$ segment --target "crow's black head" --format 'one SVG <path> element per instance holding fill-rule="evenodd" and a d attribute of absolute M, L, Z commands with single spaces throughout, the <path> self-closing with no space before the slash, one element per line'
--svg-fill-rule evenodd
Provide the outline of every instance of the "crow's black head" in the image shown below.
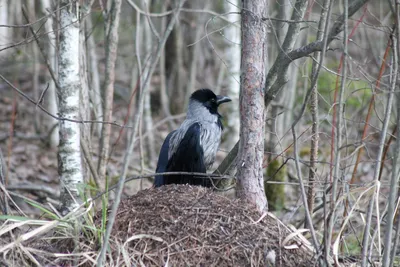
<path fill-rule="evenodd" d="M 230 98 L 226 96 L 216 95 L 209 89 L 199 89 L 192 94 L 190 98 L 201 103 L 206 107 L 209 109 L 210 113 L 214 114 L 218 114 L 218 106 L 223 103 L 228 102 L 232 101 L 231 100 Z"/>

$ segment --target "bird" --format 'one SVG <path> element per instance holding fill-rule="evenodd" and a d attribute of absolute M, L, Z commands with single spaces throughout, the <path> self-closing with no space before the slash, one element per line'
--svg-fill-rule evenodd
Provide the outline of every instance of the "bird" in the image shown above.
<path fill-rule="evenodd" d="M 220 145 L 223 126 L 221 121 L 222 117 L 218 112 L 218 108 L 221 104 L 232 101 L 228 96 L 217 95 L 210 89 L 205 88 L 197 90 L 191 94 L 185 119 L 177 129 L 169 133 L 162 144 L 160 151 L 156 169 L 156 173 L 173 172 L 187 172 L 206 173 L 209 168 L 213 165 L 217 151 Z M 212 182 L 204 177 L 189 175 L 155 175 L 154 187 L 158 187 L 169 184 L 183 184 L 198 185 L 206 187 L 212 187 Z"/>

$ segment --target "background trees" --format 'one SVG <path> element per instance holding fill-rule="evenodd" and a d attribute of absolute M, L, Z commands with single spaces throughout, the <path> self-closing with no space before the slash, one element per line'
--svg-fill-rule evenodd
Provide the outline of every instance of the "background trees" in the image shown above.
<path fill-rule="evenodd" d="M 266 205 L 263 184 L 270 206 L 281 219 L 301 227 L 305 222 L 311 233 L 310 239 L 325 258 L 350 254 L 362 254 L 362 264 L 381 260 L 388 267 L 395 254 L 398 218 L 398 151 L 400 142 L 395 142 L 399 126 L 397 105 L 398 5 L 396 1 L 376 1 L 358 0 L 344 1 L 322 0 L 243 1 L 243 7 L 239 1 L 165 1 L 161 0 L 93 1 L 4 1 L 0 2 L 0 86 L 1 148 L 3 157 L 1 164 L 2 191 L 1 206 L 3 213 L 11 213 L 24 202 L 14 194 L 23 193 L 44 203 L 61 204 L 70 210 L 88 196 L 131 175 L 145 175 L 153 172 L 157 153 L 165 134 L 182 120 L 190 93 L 197 88 L 208 87 L 217 92 L 229 93 L 237 107 L 223 112 L 227 128 L 219 157 L 220 162 L 238 141 L 238 109 L 241 117 L 240 142 L 220 172 L 230 169 L 228 173 L 238 178 L 236 192 L 263 210 Z M 126 184 L 125 193 L 133 193 L 151 185 L 151 179 L 140 179 Z M 235 32 L 239 27 L 242 31 L 240 42 Z M 121 181 L 115 204 L 123 191 Z M 237 66 L 241 60 L 241 74 L 239 78 Z M 25 206 L 25 212 L 38 212 Z M 57 179 L 57 166 L 62 180 Z"/>

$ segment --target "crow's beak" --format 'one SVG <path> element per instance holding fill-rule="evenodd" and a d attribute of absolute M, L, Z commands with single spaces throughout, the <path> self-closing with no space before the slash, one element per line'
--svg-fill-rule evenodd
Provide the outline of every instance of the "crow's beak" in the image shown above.
<path fill-rule="evenodd" d="M 217 104 L 219 105 L 223 103 L 232 101 L 229 97 L 225 96 L 218 95 L 217 98 Z"/>

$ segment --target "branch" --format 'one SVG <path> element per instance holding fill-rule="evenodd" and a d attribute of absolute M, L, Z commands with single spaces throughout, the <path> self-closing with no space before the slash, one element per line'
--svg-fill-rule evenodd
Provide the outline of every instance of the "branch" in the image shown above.
<path fill-rule="evenodd" d="M 45 193 L 55 199 L 59 199 L 60 195 L 60 193 L 58 190 L 54 190 L 54 189 L 48 186 L 44 185 L 36 185 L 32 183 L 22 183 L 24 184 L 20 184 L 10 185 L 6 186 L 6 189 L 15 191 L 20 190 L 28 191 L 33 193 L 36 195 L 38 195 L 39 190 L 40 191 Z"/>
<path fill-rule="evenodd" d="M 130 126 L 125 126 L 125 125 L 114 122 L 108 121 L 85 120 L 83 120 L 71 119 L 57 116 L 53 114 L 43 107 L 39 102 L 34 100 L 26 94 L 20 89 L 16 87 L 2 75 L 0 73 L 0 79 L 4 81 L 9 87 L 13 89 L 19 94 L 37 107 L 45 113 L 51 117 L 57 120 L 62 121 L 66 121 L 84 124 L 85 123 L 95 123 L 108 124 L 119 127 L 132 129 L 134 127 Z"/>
<path fill-rule="evenodd" d="M 88 165 L 93 177 L 93 179 L 97 187 L 102 190 L 103 189 L 103 185 L 100 181 L 97 171 L 97 170 L 92 159 L 90 155 L 90 151 L 88 146 L 84 140 L 82 140 L 80 144 L 84 155 L 84 157 Z"/>
<path fill-rule="evenodd" d="M 312 125 L 312 135 L 311 139 L 309 177 L 309 182 L 311 186 L 308 188 L 307 197 L 307 201 L 311 219 L 313 218 L 314 203 L 315 195 L 315 181 L 317 165 L 318 157 L 319 130 L 318 97 L 318 89 L 316 84 L 312 89 L 311 95 L 310 110 L 312 117 L 313 124 Z M 329 23 L 326 22 L 329 20 L 328 14 L 330 16 L 331 12 L 327 12 L 331 9 L 331 4 L 333 1 L 329 0 L 325 0 L 323 6 L 321 10 L 321 17 L 320 22 L 318 28 L 317 36 L 317 40 L 322 41 L 326 38 L 325 34 Z M 312 70 L 311 75 L 312 79 L 316 79 L 318 76 L 317 70 L 319 69 L 321 58 L 321 52 L 314 53 L 315 59 L 312 63 Z M 308 228 L 307 222 L 304 228 Z"/>
<path fill-rule="evenodd" d="M 238 141 L 229 153 L 218 167 L 213 173 L 216 174 L 225 174 L 235 167 L 236 167 L 236 163 L 235 162 L 236 160 L 239 147 L 239 143 Z"/>
<path fill-rule="evenodd" d="M 6 185 L 6 178 L 5 174 L 8 173 L 6 164 L 5 163 L 2 152 L 1 147 L 0 148 L 0 186 L 1 184 L 4 188 Z M 2 212 L 4 215 L 8 215 L 9 213 L 9 205 L 8 200 L 6 195 L 5 194 L 1 197 L 0 198 L 0 208 Z"/>
<path fill-rule="evenodd" d="M 277 59 L 269 72 L 266 80 L 265 91 L 266 89 L 265 98 L 265 108 L 269 107 L 268 106 L 278 93 L 283 86 L 287 81 L 287 70 L 290 63 L 295 60 L 309 55 L 315 52 L 322 51 L 323 47 L 323 42 L 319 41 L 316 41 L 309 44 L 293 50 L 287 53 L 283 53 L 282 58 L 278 61 Z M 344 14 L 341 14 L 336 21 L 332 27 L 328 36 L 327 41 L 327 45 L 342 31 L 344 23 Z M 348 17 L 350 17 L 366 3 L 369 1 L 367 0 L 353 0 L 349 6 L 348 11 Z M 237 152 L 236 150 L 232 149 L 227 156 L 232 159 L 236 158 Z M 273 80 L 268 79 L 272 76 L 278 76 Z M 238 141 L 235 146 L 240 142 Z"/>
<path fill-rule="evenodd" d="M 310 230 L 312 236 L 313 244 L 318 253 L 319 244 L 313 225 L 311 212 L 308 206 L 307 198 L 303 182 L 302 174 L 300 168 L 299 162 L 298 147 L 297 136 L 295 127 L 300 120 L 304 113 L 309 100 L 313 91 L 317 84 L 317 80 L 324 61 L 326 48 L 328 44 L 328 36 L 324 35 L 321 41 L 320 41 L 323 45 L 322 53 L 319 57 L 319 61 L 317 65 L 313 66 L 313 69 L 311 85 L 307 92 L 303 105 L 301 109 L 300 113 L 293 123 L 291 127 L 293 138 L 293 142 L 295 162 L 296 169 L 299 180 L 302 199 L 305 210 L 306 220 L 308 226 Z M 326 2 L 324 6 L 328 6 L 326 17 L 326 21 L 325 25 L 320 25 L 320 31 L 322 30 L 326 32 L 329 25 L 329 20 L 332 10 L 333 0 Z M 318 37 L 321 38 L 321 32 L 318 32 Z M 328 261 L 328 257 L 326 257 L 326 261 Z"/>
<path fill-rule="evenodd" d="M 384 120 L 381 132 L 378 150 L 376 158 L 376 162 L 379 163 L 382 158 L 388 126 L 390 121 L 392 105 L 396 88 L 397 77 L 398 67 L 397 49 L 396 44 L 397 40 L 396 37 L 392 36 L 392 45 L 394 53 L 393 59 L 392 78 L 391 90 L 390 90 L 387 101 Z M 377 196 L 378 190 L 380 184 L 379 179 L 379 175 L 380 171 L 379 164 L 376 163 L 374 173 L 374 182 L 377 186 L 371 198 L 369 203 L 365 226 L 364 231 L 363 237 L 362 256 L 362 267 L 367 266 L 368 258 L 368 248 L 370 232 L 371 223 L 375 197 L 379 197 Z M 379 232 L 380 228 L 379 222 L 377 225 Z M 391 213 L 387 215 L 392 216 Z M 380 249 L 378 252 L 381 253 Z"/>
<path fill-rule="evenodd" d="M 39 48 L 44 59 L 44 61 L 53 80 L 55 85 L 59 91 L 61 89 L 53 69 L 50 64 L 47 54 L 45 53 L 45 49 L 39 39 L 36 33 L 31 25 L 27 24 L 29 28 L 29 29 L 33 36 Z M 25 7 L 22 7 L 22 12 L 27 22 L 29 23 L 29 18 Z M 48 88 L 46 88 L 42 93 L 38 101 L 38 103 L 40 103 L 44 96 Z M 39 27 L 38 33 L 39 31 L 44 24 L 45 24 L 47 20 Z"/>
<path fill-rule="evenodd" d="M 336 125 L 333 125 L 334 129 L 336 128 L 335 143 L 333 150 L 335 163 L 334 166 L 334 175 L 332 187 L 331 202 L 331 212 L 328 225 L 328 231 L 326 235 L 325 251 L 325 255 L 329 257 L 332 236 L 333 236 L 334 227 L 334 223 L 336 219 L 337 193 L 337 187 L 339 180 L 341 176 L 341 163 L 340 165 L 341 157 L 340 148 L 342 141 L 342 130 L 343 132 L 342 122 L 344 114 L 344 89 L 345 91 L 347 73 L 348 41 L 349 36 L 348 31 L 348 21 L 347 16 L 344 16 L 344 29 L 343 48 L 342 63 L 343 61 L 342 74 L 341 85 L 338 96 L 338 99 L 336 103 L 334 103 L 335 107 L 334 109 L 336 110 L 336 106 L 338 106 L 337 118 Z M 348 0 L 344 0 L 344 14 L 347 14 L 348 10 Z M 338 261 L 337 254 L 334 254 L 336 263 Z M 336 91 L 335 93 L 335 101 L 336 99 Z"/>
<path fill-rule="evenodd" d="M 268 17 L 263 17 L 262 20 L 265 21 L 273 21 L 287 23 L 317 23 L 317 21 L 313 20 L 298 20 L 300 21 L 294 20 L 289 20 L 276 18 Z"/>
<path fill-rule="evenodd" d="M 201 179 L 223 180 L 226 179 L 235 179 L 235 177 L 227 175 L 221 175 L 213 173 L 207 173 L 185 172 L 165 172 L 163 173 L 152 173 L 144 175 L 136 175 L 128 177 L 127 176 L 124 182 L 125 183 L 126 183 L 133 180 L 137 180 L 151 178 L 160 175 L 166 176 L 173 175 L 187 175 L 196 176 L 196 178 Z M 99 193 L 95 196 L 91 200 L 95 200 L 97 199 L 103 195 L 115 189 L 119 186 L 119 182 L 110 186 L 104 191 Z M 221 191 L 226 191 L 226 189 L 220 190 L 222 189 L 216 188 L 214 189 Z"/>
<path fill-rule="evenodd" d="M 105 31 L 106 39 L 105 50 L 106 54 L 105 63 L 105 75 L 103 88 L 104 92 L 103 120 L 112 120 L 115 73 L 115 64 L 117 56 L 118 42 L 119 38 L 118 31 L 121 7 L 121 0 L 112 1 L 111 5 L 109 8 L 105 25 L 106 30 Z M 99 157 L 97 171 L 100 181 L 103 181 L 106 175 L 106 168 L 109 157 L 109 151 L 111 131 L 111 125 L 103 125 L 100 138 Z M 101 266 L 101 262 L 97 263 Z"/>
<path fill-rule="evenodd" d="M 309 44 L 293 50 L 287 53 L 282 50 L 278 57 L 273 66 L 268 74 L 265 88 L 266 92 L 265 97 L 265 105 L 267 106 L 275 97 L 288 80 L 287 73 L 288 68 L 291 62 L 297 59 L 302 58 L 311 54 L 318 51 L 322 51 L 323 47 L 323 41 L 316 41 Z M 345 18 L 344 20 L 345 15 L 343 14 L 338 17 L 338 18 L 332 27 L 329 33 L 327 41 L 327 47 L 334 38 L 343 30 Z M 348 10 L 348 17 L 350 17 L 364 5 L 369 0 L 355 0 L 350 3 Z M 288 34 L 290 33 L 288 30 Z"/>
<path fill-rule="evenodd" d="M 400 142 L 400 138 L 397 138 L 395 148 L 393 161 L 392 168 L 392 172 L 391 183 L 388 202 L 388 222 L 386 226 L 384 245 L 385 249 L 384 250 L 382 262 L 383 262 L 383 266 L 386 266 L 390 260 L 389 266 L 394 266 L 395 257 L 397 254 L 397 250 L 399 241 L 400 233 L 400 213 L 397 209 L 397 224 L 395 237 L 393 242 L 393 246 L 391 248 L 391 242 L 393 233 L 393 225 L 396 220 L 395 216 L 396 216 L 395 206 L 396 196 L 396 191 L 399 196 L 399 192 L 397 186 L 399 183 L 399 179 L 398 172 L 399 168 Z M 395 37 L 397 43 L 393 45 L 394 53 L 394 61 L 398 64 L 400 48 L 400 24 L 399 20 L 400 16 L 400 4 L 397 0 L 395 6 L 396 10 L 395 13 L 396 18 L 395 20 L 396 26 Z M 400 105 L 397 105 L 397 133 L 400 133 Z M 400 93 L 396 92 L 397 101 L 400 101 Z"/>
<path fill-rule="evenodd" d="M 323 41 L 316 41 L 309 44 L 296 49 L 290 52 L 287 56 L 290 61 L 291 62 L 297 59 L 307 56 L 312 53 L 317 51 L 321 51 L 323 47 Z M 340 15 L 333 25 L 328 36 L 327 45 L 329 45 L 344 28 L 345 17 L 344 13 Z M 348 19 L 356 12 L 366 3 L 370 0 L 355 0 L 351 2 L 348 8 Z"/>

